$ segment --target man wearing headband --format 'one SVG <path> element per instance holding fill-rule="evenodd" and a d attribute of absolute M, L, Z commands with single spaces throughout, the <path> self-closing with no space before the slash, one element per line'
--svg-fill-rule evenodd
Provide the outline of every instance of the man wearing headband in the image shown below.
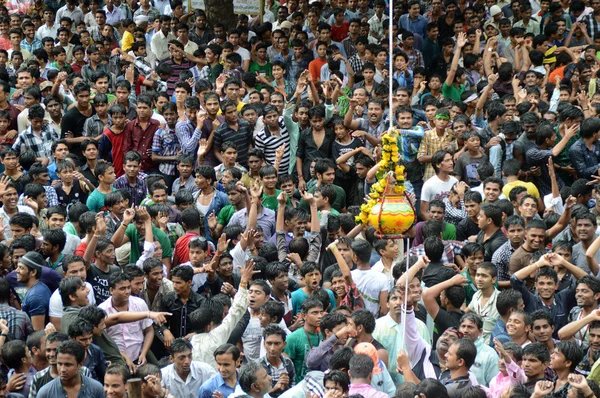
<path fill-rule="evenodd" d="M 16 269 L 17 281 L 26 286 L 27 290 L 22 302 L 22 311 L 26 312 L 31 318 L 33 327 L 36 331 L 44 329 L 45 325 L 48 320 L 48 314 L 51 291 L 40 279 L 45 261 L 41 254 L 34 252 L 29 252 L 20 258 Z"/>

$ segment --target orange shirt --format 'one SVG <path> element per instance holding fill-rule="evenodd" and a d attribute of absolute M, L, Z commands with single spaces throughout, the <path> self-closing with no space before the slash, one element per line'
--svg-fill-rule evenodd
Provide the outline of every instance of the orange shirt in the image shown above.
<path fill-rule="evenodd" d="M 321 67 L 327 63 L 327 59 L 325 59 L 315 58 L 314 60 L 309 63 L 308 69 L 313 79 L 313 81 L 319 81 L 320 79 Z"/>
<path fill-rule="evenodd" d="M 558 76 L 561 78 L 561 81 L 564 77 L 564 71 L 566 67 L 567 66 L 562 66 L 558 68 L 557 68 L 551 72 L 548 78 L 548 83 L 555 83 L 555 77 Z"/>

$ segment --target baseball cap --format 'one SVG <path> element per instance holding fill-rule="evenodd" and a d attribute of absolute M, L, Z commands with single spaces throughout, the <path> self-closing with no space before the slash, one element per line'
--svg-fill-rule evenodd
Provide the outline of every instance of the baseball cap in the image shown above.
<path fill-rule="evenodd" d="M 53 83 L 49 81 L 45 81 L 40 84 L 40 90 L 42 93 L 45 89 L 49 88 L 51 88 L 53 87 Z"/>
<path fill-rule="evenodd" d="M 293 25 L 289 20 L 288 22 L 287 20 L 280 24 L 280 28 L 283 29 L 290 29 L 294 26 Z"/>
<path fill-rule="evenodd" d="M 373 375 L 379 374 L 383 371 L 379 363 L 379 359 L 377 351 L 375 347 L 370 343 L 360 343 L 355 346 L 354 350 L 356 354 L 364 354 L 370 357 L 374 361 Z"/>

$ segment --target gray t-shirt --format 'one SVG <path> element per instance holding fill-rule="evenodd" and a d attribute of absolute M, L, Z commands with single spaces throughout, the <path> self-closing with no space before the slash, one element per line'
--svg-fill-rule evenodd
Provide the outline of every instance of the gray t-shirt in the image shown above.
<path fill-rule="evenodd" d="M 572 258 L 571 262 L 580 268 L 590 274 L 590 269 L 589 269 L 584 250 L 581 242 L 580 242 L 573 246 Z M 600 251 L 595 253 L 595 258 L 600 264 Z M 599 237 L 596 233 L 595 238 Z M 599 275 L 592 275 L 597 277 Z"/>
<path fill-rule="evenodd" d="M 485 155 L 478 157 L 473 157 L 467 152 L 463 152 L 465 153 L 461 154 L 455 165 L 454 170 L 457 178 L 461 177 L 460 180 L 468 183 L 470 187 L 474 187 L 480 184 L 478 177 L 477 169 L 479 165 L 488 162 L 487 156 Z"/>
<path fill-rule="evenodd" d="M 90 378 L 85 376 L 81 376 L 82 380 L 82 385 L 78 397 L 95 398 L 105 398 L 103 387 L 99 382 Z M 66 397 L 64 389 L 62 385 L 60 377 L 58 377 L 40 389 L 37 395 L 38 398 L 49 398 Z"/>

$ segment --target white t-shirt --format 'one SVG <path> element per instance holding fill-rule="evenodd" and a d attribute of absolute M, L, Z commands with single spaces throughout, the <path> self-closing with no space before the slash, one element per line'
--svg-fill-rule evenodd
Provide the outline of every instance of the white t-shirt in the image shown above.
<path fill-rule="evenodd" d="M 80 237 L 65 232 L 66 236 L 66 243 L 64 248 L 62 252 L 62 254 L 68 255 L 69 254 L 73 254 L 79 245 L 81 241 Z"/>
<path fill-rule="evenodd" d="M 380 306 L 379 301 L 379 296 L 382 291 L 390 291 L 390 286 L 388 278 L 384 274 L 371 270 L 364 270 L 356 269 L 351 271 L 352 278 L 363 298 L 365 304 L 365 308 L 368 310 L 377 318 L 379 315 Z"/>
<path fill-rule="evenodd" d="M 421 195 L 421 200 L 423 201 L 430 202 L 435 199 L 441 200 L 444 198 L 449 196 L 451 189 L 458 181 L 455 177 L 451 176 L 447 182 L 440 180 L 436 174 L 426 181 L 423 185 Z"/>
<path fill-rule="evenodd" d="M 246 49 L 240 46 L 236 51 L 241 57 L 242 59 L 242 61 L 250 60 L 250 52 Z"/>
<path fill-rule="evenodd" d="M 49 306 L 49 317 L 62 318 L 63 314 L 63 310 L 64 308 L 62 299 L 58 288 L 53 293 L 50 299 Z M 84 283 L 89 290 L 88 297 L 89 301 L 89 305 L 95 305 L 96 303 L 94 295 L 93 287 L 87 282 Z M 64 331 L 62 332 L 66 333 L 69 331 Z"/>

